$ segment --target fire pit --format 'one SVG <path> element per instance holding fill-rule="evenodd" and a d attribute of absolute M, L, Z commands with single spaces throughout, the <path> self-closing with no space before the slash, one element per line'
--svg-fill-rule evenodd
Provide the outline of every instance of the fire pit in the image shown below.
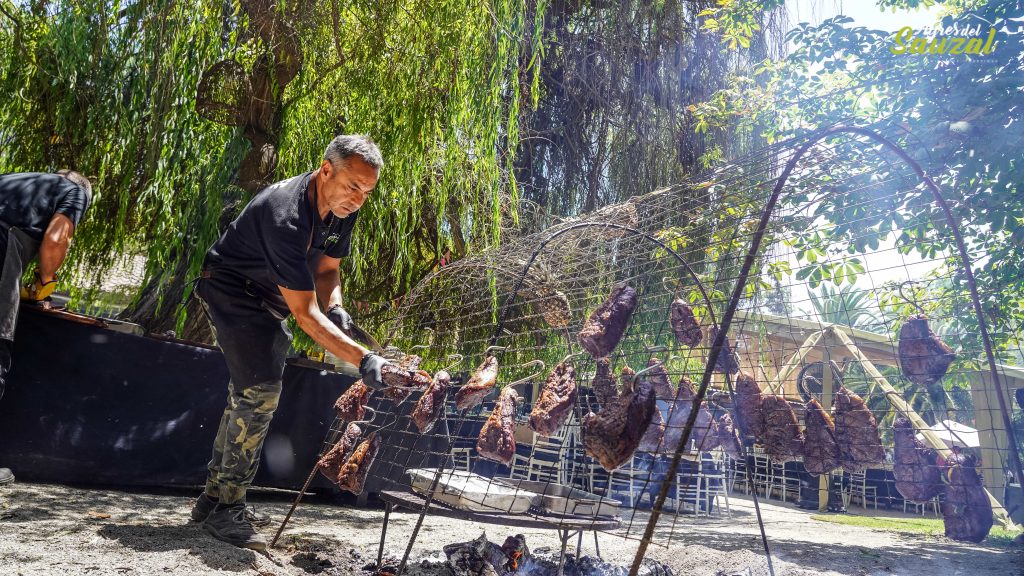
<path fill-rule="evenodd" d="M 613 530 L 620 528 L 620 520 L 613 518 L 561 516 L 549 516 L 529 514 L 485 513 L 457 509 L 432 501 L 427 511 L 429 515 L 456 518 L 475 522 L 495 524 L 511 527 L 549 529 L 557 530 L 561 544 L 558 566 L 556 574 L 562 576 L 565 559 L 565 551 L 569 540 L 574 536 L 578 536 L 578 542 L 582 541 L 583 531 L 595 531 L 595 548 L 597 544 L 596 531 Z M 383 491 L 378 495 L 385 503 L 385 513 L 377 559 L 377 566 L 381 566 L 389 521 L 392 510 L 396 507 L 417 511 L 423 510 L 426 499 L 418 494 L 398 491 Z M 600 558 L 599 548 L 597 553 Z"/>

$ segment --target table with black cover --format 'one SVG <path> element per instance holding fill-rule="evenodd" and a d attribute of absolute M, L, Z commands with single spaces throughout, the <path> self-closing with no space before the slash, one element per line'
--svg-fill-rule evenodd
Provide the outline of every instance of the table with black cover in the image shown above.
<path fill-rule="evenodd" d="M 226 403 L 228 372 L 219 349 L 168 338 L 125 333 L 126 326 L 111 325 L 101 320 L 23 305 L 21 309 L 6 393 L 0 401 L 0 466 L 10 467 L 21 480 L 48 482 L 148 486 L 203 486 L 213 439 Z M 333 401 L 356 380 L 310 361 L 292 359 L 284 372 L 284 389 L 263 449 L 255 486 L 300 489 L 315 461 L 334 418 Z M 403 473 L 394 466 L 437 467 L 437 455 L 448 445 L 442 423 L 429 435 L 397 433 L 409 424 L 403 414 L 391 438 L 385 430 L 382 451 L 367 480 L 366 492 L 378 492 L 391 486 Z M 312 487 L 328 492 L 336 488 L 318 474 Z M 396 409 L 381 399 L 369 405 L 387 411 Z M 405 402 L 398 410 L 410 411 L 415 402 Z"/>

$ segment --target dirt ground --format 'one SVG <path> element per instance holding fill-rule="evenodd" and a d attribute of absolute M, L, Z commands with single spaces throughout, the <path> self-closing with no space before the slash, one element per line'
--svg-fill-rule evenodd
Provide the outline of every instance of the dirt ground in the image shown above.
<path fill-rule="evenodd" d="M 302 503 L 277 546 L 266 555 L 238 549 L 215 540 L 187 519 L 193 496 L 185 493 L 155 494 L 18 482 L 0 489 L 0 575 L 87 575 L 91 576 L 212 575 L 264 576 L 372 574 L 367 569 L 375 560 L 384 510 L 361 509 L 320 502 Z M 965 545 L 937 537 L 893 533 L 814 521 L 806 511 L 776 502 L 761 505 L 776 575 L 921 575 L 1024 576 L 1024 550 Z M 649 547 L 647 557 L 665 563 L 677 576 L 700 575 L 769 574 L 750 499 L 731 497 L 732 518 L 668 517 L 656 532 L 657 542 L 672 544 Z M 554 530 L 527 530 L 428 516 L 413 549 L 410 573 L 423 575 L 443 573 L 442 545 L 471 540 L 485 531 L 491 541 L 501 542 L 508 534 L 523 533 L 532 552 L 558 551 L 560 543 Z M 598 541 L 603 560 L 627 570 L 638 547 L 638 539 L 601 534 Z M 398 511 L 391 516 L 385 556 L 400 559 L 418 516 Z M 276 523 L 264 530 L 271 536 L 288 510 L 290 497 L 250 496 L 260 510 L 271 513 Z M 646 517 L 634 518 L 630 536 L 642 535 Z M 583 538 L 583 555 L 595 556 L 593 535 Z M 568 551 L 575 552 L 576 539 L 571 540 Z"/>

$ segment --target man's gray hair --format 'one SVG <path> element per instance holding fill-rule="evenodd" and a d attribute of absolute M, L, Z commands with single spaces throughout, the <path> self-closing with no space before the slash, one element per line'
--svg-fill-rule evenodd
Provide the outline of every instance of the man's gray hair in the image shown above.
<path fill-rule="evenodd" d="M 336 168 L 340 168 L 344 166 L 348 158 L 355 156 L 359 157 L 370 166 L 378 170 L 382 169 L 383 161 L 380 149 L 368 135 L 358 134 L 356 135 L 341 135 L 334 138 L 327 147 L 324 154 L 324 159 L 328 161 Z"/>
<path fill-rule="evenodd" d="M 76 171 L 68 169 L 60 169 L 56 173 L 78 186 L 86 195 L 89 203 L 91 206 L 92 198 L 92 191 L 91 182 L 83 175 Z"/>

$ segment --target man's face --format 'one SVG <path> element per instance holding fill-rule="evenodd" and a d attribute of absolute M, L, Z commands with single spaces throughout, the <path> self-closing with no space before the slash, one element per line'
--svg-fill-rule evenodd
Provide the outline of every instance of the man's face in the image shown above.
<path fill-rule="evenodd" d="M 321 170 L 325 176 L 323 193 L 330 210 L 335 216 L 343 218 L 358 210 L 366 200 L 378 181 L 379 171 L 368 164 L 359 157 L 354 156 L 349 158 L 337 169 L 326 160 L 322 163 Z"/>

